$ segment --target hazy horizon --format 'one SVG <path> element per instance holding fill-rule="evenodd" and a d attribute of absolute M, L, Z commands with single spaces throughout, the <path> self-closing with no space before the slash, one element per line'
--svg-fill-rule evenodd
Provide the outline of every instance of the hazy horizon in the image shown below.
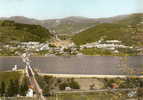
<path fill-rule="evenodd" d="M 143 6 L 142 8 L 143 1 L 141 0 L 83 0 L 51 0 L 28 0 L 0 0 L 1 1 L 0 6 L 0 17 L 7 17 L 18 16 L 22 16 L 30 18 L 38 19 L 42 20 L 47 19 L 57 19 L 64 18 L 72 16 L 78 16 L 90 18 L 104 18 L 116 16 L 132 14 L 133 13 L 142 13 L 143 11 Z"/>
<path fill-rule="evenodd" d="M 77 17 L 81 18 L 79 17 L 84 18 L 94 19 L 107 18 L 111 18 L 120 16 L 124 16 L 128 15 L 135 14 L 143 13 L 143 12 L 139 12 L 137 13 L 132 13 L 120 15 L 116 15 L 107 17 L 93 17 L 79 16 L 73 16 L 75 15 L 68 16 L 57 18 L 49 18 L 45 19 L 47 18 L 43 19 L 35 18 L 24 16 L 15 15 L 13 16 L 5 16 L 7 17 L 2 16 L 2 17 L 0 15 L 0 18 L 6 18 L 18 17 L 22 17 L 31 19 L 40 20 L 47 20 L 60 19 L 68 18 L 72 17 L 76 17 L 79 18 Z"/>

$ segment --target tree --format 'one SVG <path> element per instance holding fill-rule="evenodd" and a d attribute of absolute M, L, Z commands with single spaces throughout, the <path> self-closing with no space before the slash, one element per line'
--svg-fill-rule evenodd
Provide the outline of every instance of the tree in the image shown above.
<path fill-rule="evenodd" d="M 28 82 L 27 78 L 24 78 L 24 79 L 20 87 L 19 94 L 22 96 L 26 96 L 26 94 L 28 90 Z"/>
<path fill-rule="evenodd" d="M 19 81 L 17 80 L 10 80 L 9 87 L 8 85 L 7 94 L 6 92 L 7 96 L 11 97 L 14 96 L 16 96 L 19 92 Z"/>
<path fill-rule="evenodd" d="M 6 91 L 5 87 L 6 89 L 5 83 L 6 82 L 2 81 L 0 87 L 0 96 L 4 96 L 5 94 L 5 89 Z"/>
<path fill-rule="evenodd" d="M 61 91 L 62 90 L 65 90 L 66 87 L 69 87 L 73 89 L 80 89 L 80 86 L 78 82 L 77 82 L 72 78 L 73 79 L 68 79 L 67 82 L 61 83 L 59 87 Z"/>

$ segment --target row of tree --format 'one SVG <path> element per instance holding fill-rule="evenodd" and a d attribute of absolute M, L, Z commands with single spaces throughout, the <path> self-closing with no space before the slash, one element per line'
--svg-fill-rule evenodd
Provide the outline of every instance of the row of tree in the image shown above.
<path fill-rule="evenodd" d="M 26 94 L 28 90 L 28 83 L 27 78 L 23 78 L 25 79 L 21 82 L 18 80 L 10 80 L 7 82 L 3 82 L 5 81 L 0 82 L 0 96 L 12 97 L 15 96 L 19 95 L 22 96 L 26 96 Z"/>

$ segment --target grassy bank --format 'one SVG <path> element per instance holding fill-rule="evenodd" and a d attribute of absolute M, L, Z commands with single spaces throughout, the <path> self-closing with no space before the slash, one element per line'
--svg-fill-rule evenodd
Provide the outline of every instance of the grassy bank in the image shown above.
<path fill-rule="evenodd" d="M 8 82 L 10 80 L 19 80 L 22 75 L 22 72 L 21 71 L 18 71 L 14 72 L 0 72 L 0 83 L 1 81 Z"/>
<path fill-rule="evenodd" d="M 132 100 L 132 99 L 136 100 L 137 98 L 137 96 L 133 95 L 135 96 L 130 97 L 128 96 L 129 92 L 130 91 L 115 91 L 117 92 L 113 91 L 109 91 L 107 92 L 97 92 L 89 93 L 91 92 L 87 93 L 73 93 L 67 94 L 69 93 L 60 94 L 57 96 L 58 100 Z"/>
<path fill-rule="evenodd" d="M 99 48 L 85 48 L 79 51 L 80 52 L 85 55 L 96 56 L 135 56 L 139 54 L 139 51 L 134 50 L 130 49 L 118 49 L 118 53 L 116 53 L 112 50 L 103 49 Z"/>
<path fill-rule="evenodd" d="M 81 93 L 82 92 L 78 93 L 59 93 L 54 96 L 48 97 L 46 97 L 46 100 L 138 100 L 139 96 L 140 98 L 140 100 L 142 100 L 142 97 L 137 95 L 135 91 L 108 91 L 108 92 L 103 91 L 101 92 L 89 92 L 83 93 L 85 92 Z M 25 97 L 13 97 L 11 98 L 6 99 L 8 98 L 5 99 L 6 100 L 40 100 L 36 97 L 31 98 Z M 133 94 L 131 97 L 130 94 L 133 93 Z M 5 98 L 1 98 L 3 99 Z"/>

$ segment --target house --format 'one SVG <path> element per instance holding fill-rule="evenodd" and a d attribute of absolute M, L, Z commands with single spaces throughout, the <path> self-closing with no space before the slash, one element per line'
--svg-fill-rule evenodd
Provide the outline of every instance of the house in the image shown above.
<path fill-rule="evenodd" d="M 65 87 L 66 92 L 67 91 L 71 91 L 72 90 L 71 87 Z"/>
<path fill-rule="evenodd" d="M 26 95 L 28 97 L 33 97 L 34 95 L 33 89 L 29 88 L 29 89 Z"/>
<path fill-rule="evenodd" d="M 17 71 L 17 65 L 15 65 L 12 69 L 12 71 Z"/>
<path fill-rule="evenodd" d="M 117 44 L 122 42 L 118 40 L 117 40 L 107 40 L 106 43 L 114 43 Z"/>

